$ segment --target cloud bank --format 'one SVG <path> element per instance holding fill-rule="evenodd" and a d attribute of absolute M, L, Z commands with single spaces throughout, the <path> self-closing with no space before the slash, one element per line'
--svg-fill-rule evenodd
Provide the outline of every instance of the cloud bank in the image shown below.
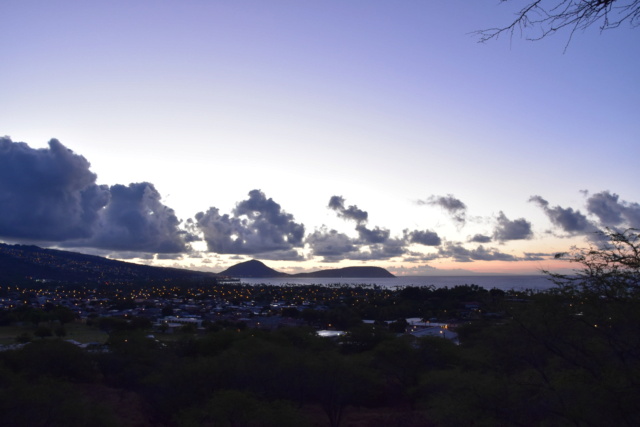
<path fill-rule="evenodd" d="M 518 256 L 488 246 L 492 241 L 504 245 L 509 242 L 534 239 L 532 223 L 524 218 L 510 219 L 502 210 L 492 219 L 493 231 L 468 235 L 464 242 L 447 241 L 432 229 L 404 229 L 394 236 L 391 229 L 369 224 L 370 214 L 356 205 L 348 205 L 342 196 L 332 196 L 326 207 L 353 227 L 350 234 L 322 226 L 307 234 L 305 226 L 259 189 L 254 189 L 227 214 L 214 206 L 182 222 L 173 210 L 164 204 L 160 193 L 151 182 L 109 185 L 97 184 L 97 175 L 91 171 L 89 161 L 65 147 L 56 138 L 49 141 L 48 148 L 32 149 L 26 144 L 3 136 L 0 140 L 0 238 L 10 240 L 116 253 L 121 257 L 147 259 L 179 259 L 182 255 L 199 256 L 192 247 L 192 242 L 201 241 L 206 244 L 206 252 L 224 255 L 240 259 L 245 256 L 277 260 L 321 260 L 325 262 L 383 260 L 395 259 L 410 262 L 449 259 L 459 262 L 488 261 L 531 261 L 548 259 L 552 254 L 525 252 Z M 540 195 L 530 196 L 529 201 L 542 209 L 554 228 L 566 236 L 585 236 L 597 242 L 596 232 L 605 227 L 617 229 L 640 228 L 640 204 L 626 201 L 610 191 L 602 191 L 586 196 L 584 211 L 571 207 L 553 206 Z M 450 194 L 444 196 L 431 196 L 416 203 L 442 208 L 460 229 L 467 223 L 468 208 L 462 201 Z"/>

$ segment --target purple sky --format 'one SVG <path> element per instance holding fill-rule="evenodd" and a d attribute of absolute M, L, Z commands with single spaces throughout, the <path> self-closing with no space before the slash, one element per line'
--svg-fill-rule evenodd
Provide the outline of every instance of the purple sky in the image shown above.
<path fill-rule="evenodd" d="M 4 0 L 0 5 L 4 34 L 0 41 L 0 135 L 5 135 L 0 150 L 0 239 L 10 243 L 28 242 L 159 264 L 218 270 L 253 257 L 286 271 L 368 264 L 386 267 L 399 274 L 423 274 L 450 270 L 530 272 L 559 267 L 549 256 L 573 246 L 589 244 L 593 232 L 604 227 L 640 227 L 640 193 L 638 163 L 640 152 L 640 31 L 625 26 L 601 33 L 597 27 L 575 33 L 570 43 L 568 31 L 534 43 L 516 35 L 481 44 L 472 31 L 507 24 L 524 2 L 469 1 L 118 1 L 100 2 Z"/>

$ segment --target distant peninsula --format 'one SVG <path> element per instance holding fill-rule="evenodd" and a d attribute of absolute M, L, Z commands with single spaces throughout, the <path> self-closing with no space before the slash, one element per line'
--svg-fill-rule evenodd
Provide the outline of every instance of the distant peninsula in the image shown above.
<path fill-rule="evenodd" d="M 322 270 L 308 273 L 290 274 L 277 271 L 255 259 L 237 264 L 219 273 L 206 272 L 184 269 L 143 265 L 74 252 L 54 249 L 46 249 L 31 245 L 12 245 L 0 243 L 0 283 L 54 282 L 107 284 L 168 282 L 177 283 L 198 281 L 212 283 L 230 278 L 387 278 L 396 277 L 381 267 L 351 267 Z"/>
<path fill-rule="evenodd" d="M 396 277 L 384 268 L 378 267 L 358 266 L 333 269 L 329 269 L 306 273 L 290 274 L 279 272 L 267 266 L 263 263 L 257 260 L 249 260 L 235 265 L 219 273 L 219 275 L 236 277 L 241 278 L 276 278 L 280 277 L 301 278 L 391 278 Z"/>
<path fill-rule="evenodd" d="M 301 273 L 293 275 L 291 277 L 312 278 L 391 278 L 396 277 L 384 268 L 379 267 L 357 266 L 352 267 L 348 267 L 336 269 L 330 269 L 307 273 Z"/>

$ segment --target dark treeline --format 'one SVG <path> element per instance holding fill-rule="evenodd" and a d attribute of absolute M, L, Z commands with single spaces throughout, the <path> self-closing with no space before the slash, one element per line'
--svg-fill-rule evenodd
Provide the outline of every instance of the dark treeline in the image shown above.
<path fill-rule="evenodd" d="M 467 285 L 445 290 L 412 287 L 393 291 L 360 288 L 352 294 L 345 289 L 325 310 L 287 307 L 293 316 L 342 311 L 347 333 L 336 340 L 317 336 L 311 317 L 308 326 L 282 328 L 269 331 L 222 322 L 207 324 L 204 332 L 185 331 L 168 340 L 150 338 L 144 324 L 111 330 L 106 351 L 86 351 L 60 339 L 38 339 L 22 348 L 0 353 L 0 423 L 5 425 L 258 426 L 540 426 L 579 426 L 640 425 L 640 266 L 637 232 L 609 233 L 610 247 L 569 254 L 584 267 L 575 277 L 553 276 L 558 286 L 549 291 L 517 296 Z M 458 322 L 459 345 L 442 338 L 417 338 L 396 328 L 406 314 L 439 318 L 462 315 L 461 302 L 471 302 L 483 308 Z M 361 323 L 361 318 L 396 320 L 392 323 Z"/>

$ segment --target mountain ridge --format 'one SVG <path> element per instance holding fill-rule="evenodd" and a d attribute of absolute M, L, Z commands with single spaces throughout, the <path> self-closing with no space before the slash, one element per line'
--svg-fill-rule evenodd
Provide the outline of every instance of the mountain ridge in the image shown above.
<path fill-rule="evenodd" d="M 47 249 L 32 245 L 10 245 L 0 243 L 0 281 L 50 281 L 74 283 L 140 282 L 150 282 L 168 280 L 215 280 L 218 274 L 191 270 L 175 268 L 143 265 L 75 252 L 55 249 Z"/>
<path fill-rule="evenodd" d="M 176 268 L 145 265 L 138 264 L 70 251 L 43 248 L 32 245 L 12 245 L 0 243 L 0 282 L 45 281 L 76 283 L 108 283 L 174 281 L 215 280 L 223 275 L 238 278 L 380 278 L 395 276 L 383 268 L 360 266 L 321 270 L 313 272 L 290 274 L 280 272 L 267 266 L 263 262 L 254 259 L 236 264 L 219 273 Z"/>

